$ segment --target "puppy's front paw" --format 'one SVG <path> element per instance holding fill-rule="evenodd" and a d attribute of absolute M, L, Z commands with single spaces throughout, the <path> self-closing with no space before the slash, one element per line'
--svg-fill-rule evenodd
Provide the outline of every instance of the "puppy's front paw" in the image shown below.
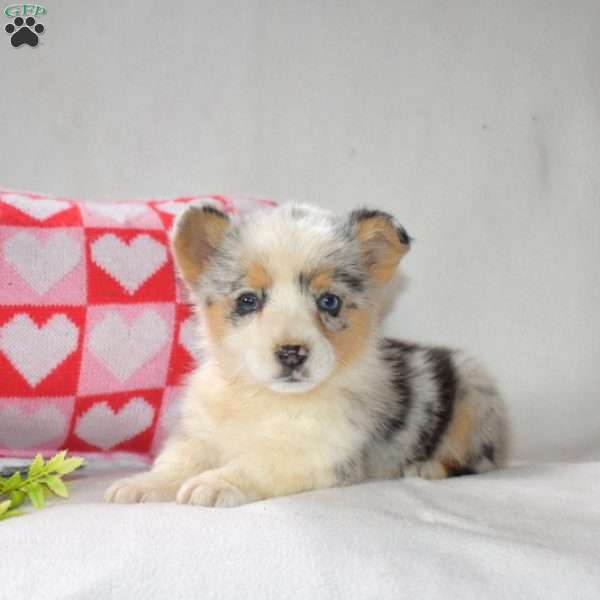
<path fill-rule="evenodd" d="M 212 474 L 208 472 L 191 478 L 184 482 L 177 492 L 176 501 L 181 504 L 187 504 L 220 507 L 232 507 L 241 505 L 253 501 L 240 488 L 230 483 L 216 474 Z"/>
<path fill-rule="evenodd" d="M 172 485 L 152 477 L 144 476 L 138 476 L 119 480 L 113 483 L 105 492 L 104 497 L 106 502 L 127 503 L 154 502 L 163 502 L 175 500 L 175 491 Z"/>
<path fill-rule="evenodd" d="M 442 479 L 448 476 L 447 470 L 444 465 L 437 461 L 426 461 L 419 463 L 414 463 L 408 466 L 404 471 L 404 475 L 408 477 L 418 477 L 426 479 Z"/>

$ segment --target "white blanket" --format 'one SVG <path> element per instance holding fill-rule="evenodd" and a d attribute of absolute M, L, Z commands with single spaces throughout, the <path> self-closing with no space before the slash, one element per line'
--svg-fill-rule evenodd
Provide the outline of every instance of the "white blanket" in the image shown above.
<path fill-rule="evenodd" d="M 0 523 L 0 598 L 5 599 L 202 599 L 351 599 L 362 598 L 423 600 L 433 598 L 598 600 L 600 596 L 600 463 L 518 465 L 501 472 L 434 482 L 415 479 L 378 482 L 275 499 L 232 509 L 214 509 L 167 504 L 109 505 L 100 500 L 107 482 L 124 473 L 88 468 L 88 473 L 72 483 L 72 498 L 53 501 L 51 507 Z"/>

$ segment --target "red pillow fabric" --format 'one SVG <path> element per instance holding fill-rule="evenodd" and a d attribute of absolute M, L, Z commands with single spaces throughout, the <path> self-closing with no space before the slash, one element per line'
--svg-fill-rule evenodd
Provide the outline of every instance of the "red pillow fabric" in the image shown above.
<path fill-rule="evenodd" d="M 192 312 L 176 274 L 168 244 L 168 233 L 174 217 L 190 203 L 215 203 L 230 213 L 243 212 L 274 204 L 265 200 L 219 196 L 200 196 L 113 203 L 93 203 L 0 189 L 0 456 L 29 456 L 38 451 L 47 455 L 64 448 L 82 454 L 125 452 L 151 457 L 157 451 L 173 417 L 184 376 L 194 365 Z"/>

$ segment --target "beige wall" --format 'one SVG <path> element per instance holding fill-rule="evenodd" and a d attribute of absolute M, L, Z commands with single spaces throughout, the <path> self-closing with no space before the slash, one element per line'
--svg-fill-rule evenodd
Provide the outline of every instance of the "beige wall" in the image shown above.
<path fill-rule="evenodd" d="M 0 41 L 0 186 L 101 199 L 207 192 L 237 192 L 306 200 L 341 210 L 364 203 L 395 212 L 417 240 L 405 266 L 412 282 L 388 322 L 389 333 L 468 347 L 482 356 L 498 375 L 510 403 L 520 456 L 547 457 L 600 456 L 600 266 L 600 2 L 595 1 L 299 1 L 269 0 L 176 2 L 48 1 L 42 45 L 12 49 L 5 33 Z"/>

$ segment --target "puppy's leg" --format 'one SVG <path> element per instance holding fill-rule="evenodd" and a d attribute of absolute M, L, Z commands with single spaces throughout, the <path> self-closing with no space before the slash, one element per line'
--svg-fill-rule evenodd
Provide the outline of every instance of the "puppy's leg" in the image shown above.
<path fill-rule="evenodd" d="M 426 479 L 442 479 L 448 477 L 448 469 L 440 462 L 435 460 L 418 463 L 415 463 L 408 466 L 404 471 L 404 475 L 408 477 L 420 477 Z"/>
<path fill-rule="evenodd" d="M 298 453 L 286 448 L 265 447 L 255 449 L 220 468 L 208 470 L 185 481 L 178 491 L 176 499 L 178 503 L 208 506 L 231 507 L 275 496 L 290 495 L 304 491 L 333 486 L 335 482 L 334 470 L 322 464 L 299 457 Z"/>
<path fill-rule="evenodd" d="M 209 450 L 204 441 L 181 438 L 172 438 L 167 441 L 163 450 L 159 455 L 150 471 L 114 482 L 106 491 L 104 497 L 106 501 L 124 503 L 173 501 L 180 486 L 186 479 L 212 467 Z"/>
<path fill-rule="evenodd" d="M 503 466 L 505 462 L 507 439 L 506 423 L 500 398 L 494 388 L 490 385 L 477 388 L 468 388 L 456 403 L 450 423 L 439 445 L 429 460 L 412 464 L 405 469 L 405 476 L 417 476 L 428 479 L 438 479 L 454 476 L 481 473 Z"/>
<path fill-rule="evenodd" d="M 419 477 L 427 479 L 442 479 L 465 468 L 468 463 L 472 447 L 473 430 L 476 425 L 473 406 L 468 400 L 460 400 L 456 405 L 450 422 L 446 431 L 433 456 L 428 460 L 411 464 L 404 470 L 404 475 L 410 477 Z"/>

